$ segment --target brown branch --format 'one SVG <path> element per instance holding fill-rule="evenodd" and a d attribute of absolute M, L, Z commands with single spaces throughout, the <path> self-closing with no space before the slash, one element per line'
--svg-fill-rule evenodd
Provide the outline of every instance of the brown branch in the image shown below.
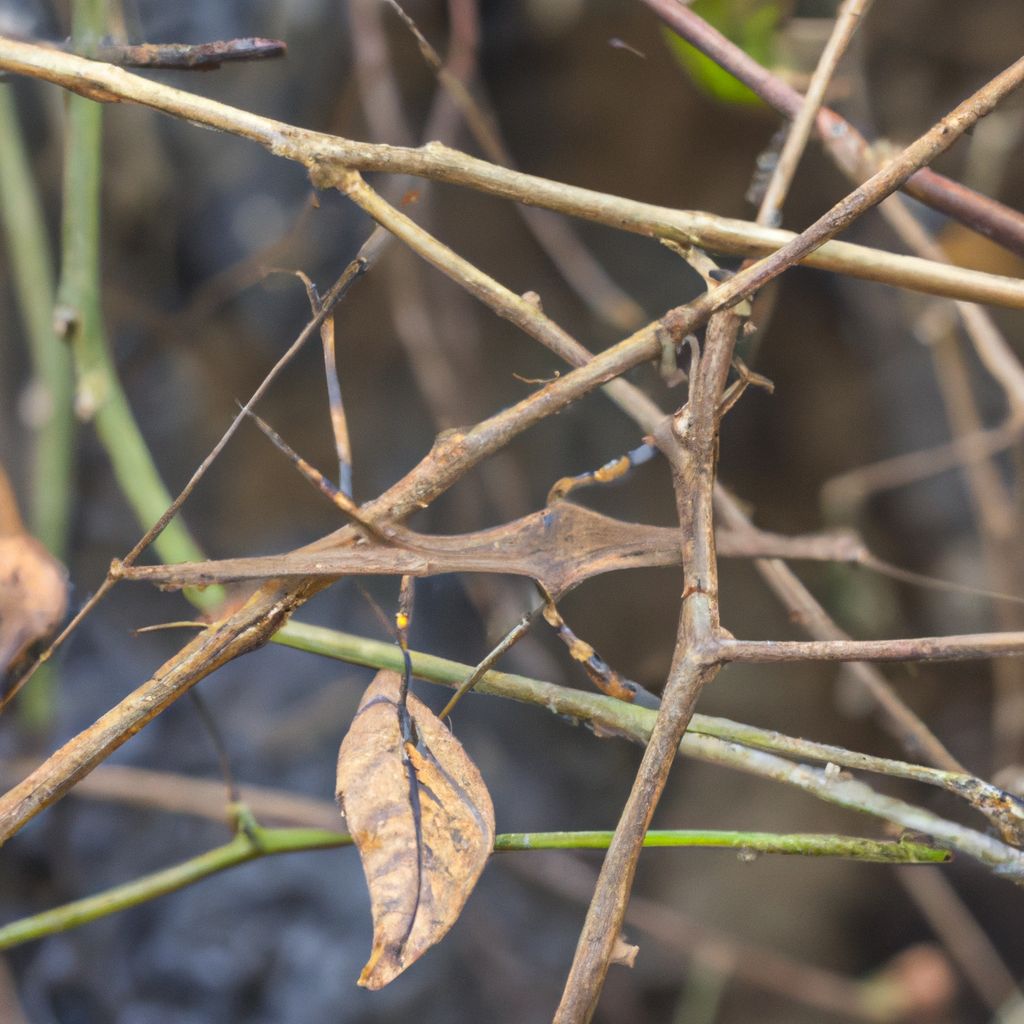
<path fill-rule="evenodd" d="M 1002 657 L 1016 657 L 1024 655 L 1024 632 L 998 632 L 931 637 L 906 638 L 887 640 L 747 641 L 724 638 L 718 643 L 718 653 L 723 662 L 772 663 L 802 661 L 883 661 L 892 662 L 915 661 L 955 661 Z"/>
<path fill-rule="evenodd" d="M 157 83 L 112 66 L 0 37 L 0 69 L 41 78 L 100 101 L 136 103 L 259 143 L 277 155 L 308 166 L 317 184 L 335 185 L 342 168 L 413 175 L 473 188 L 495 195 L 645 235 L 661 237 L 723 253 L 748 256 L 768 255 L 793 239 L 793 233 L 699 212 L 672 210 L 572 186 L 502 168 L 432 142 L 416 149 L 359 142 L 302 129 Z M 968 300 L 1024 308 L 1024 281 L 940 264 L 831 240 L 817 251 L 804 253 L 800 258 L 810 266 L 895 285 Z"/>
<path fill-rule="evenodd" d="M 718 641 L 717 569 L 714 548 L 712 500 L 717 448 L 718 410 L 740 321 L 733 313 L 713 316 L 696 378 L 691 380 L 689 404 L 672 422 L 655 433 L 660 447 L 672 465 L 683 544 L 683 601 L 675 653 L 655 727 L 601 871 L 555 1020 L 559 1024 L 583 1024 L 593 1016 L 621 927 L 643 839 L 668 776 L 679 743 L 693 713 L 699 693 L 718 671 L 713 661 L 707 659 L 706 645 Z M 931 161 L 1024 79 L 1024 57 L 947 115 L 882 169 L 776 254 L 742 272 L 721 288 L 744 279 L 735 297 L 747 297 L 778 274 L 771 266 L 774 259 L 799 260 L 805 247 L 814 248 L 825 238 L 833 236 L 896 189 L 918 169 Z M 662 318 L 671 331 L 674 314 Z"/>
<path fill-rule="evenodd" d="M 176 814 L 193 816 L 233 826 L 232 814 L 223 780 L 203 778 L 124 765 L 105 764 L 83 781 L 73 790 L 76 796 Z M 241 785 L 238 798 L 263 825 L 282 825 L 315 827 L 342 830 L 343 821 L 335 803 L 280 789 L 251 785 Z M 3 765 L 0 776 L 8 784 L 16 783 L 33 764 L 22 760 Z"/>
<path fill-rule="evenodd" d="M 850 470 L 828 479 L 822 487 L 822 500 L 826 508 L 835 515 L 848 516 L 850 511 L 878 492 L 899 488 L 960 467 L 967 463 L 986 459 L 1016 443 L 1024 433 L 1024 419 L 1014 418 L 999 426 L 962 435 L 933 448 L 901 454 Z"/>
<path fill-rule="evenodd" d="M 157 713 L 224 661 L 267 641 L 293 611 L 327 583 L 307 580 L 296 584 L 265 585 L 238 611 L 197 638 L 153 677 L 85 732 L 74 738 L 20 785 L 0 799 L 0 841 L 4 841 L 154 717 Z M 446 491 L 456 479 L 525 430 L 609 380 L 661 352 L 660 326 L 652 325 L 596 356 L 593 360 L 473 428 L 442 435 L 426 458 L 409 474 L 363 510 L 368 520 L 400 520 Z M 872 181 L 816 223 L 797 240 L 689 305 L 668 315 L 666 326 L 679 338 L 700 325 L 717 308 L 726 306 L 772 278 L 854 219 L 872 191 L 891 192 L 914 159 L 929 160 L 1016 84 L 1023 60 L 938 125 Z M 78 89 L 108 99 L 114 94 L 89 76 L 97 75 L 115 88 L 126 85 L 145 94 L 157 87 L 122 70 L 12 42 L 0 40 L 0 66 L 11 66 L 71 83 Z M 159 86 L 157 94 L 179 116 L 216 124 L 262 142 L 283 155 L 299 153 L 287 135 L 295 129 Z M 312 546 L 316 550 L 353 542 L 353 532 L 347 528 Z M 342 176 L 342 185 L 357 186 L 357 174 Z M 379 147 L 356 147 L 373 153 Z M 12 61 L 11 50 L 21 55 Z"/>
<path fill-rule="evenodd" d="M 258 37 L 244 37 L 198 44 L 178 43 L 152 43 L 130 44 L 107 41 L 92 48 L 89 54 L 80 54 L 112 65 L 151 70 L 209 71 L 218 69 L 223 63 L 237 63 L 280 58 L 287 55 L 287 45 L 284 41 Z M 23 39 L 35 45 L 76 55 L 74 42 L 57 43 Z"/>
<path fill-rule="evenodd" d="M 287 44 L 279 40 L 250 37 L 196 44 L 170 43 L 118 44 L 102 44 L 96 49 L 95 58 L 105 62 L 125 67 L 152 69 L 210 71 L 230 62 L 246 62 L 284 57 L 287 53 Z"/>
<path fill-rule="evenodd" d="M 805 99 L 799 92 L 760 64 L 678 0 L 641 0 L 673 30 L 744 84 L 775 110 L 792 120 L 797 116 Z M 978 193 L 927 168 L 921 168 L 902 187 L 903 191 L 936 210 L 944 213 L 1020 255 L 1024 255 L 1024 214 Z M 885 162 L 853 125 L 828 108 L 822 108 L 817 117 L 817 135 L 830 147 L 841 147 L 846 169 L 858 179 L 867 178 Z"/>
<path fill-rule="evenodd" d="M 169 589 L 256 580 L 308 577 L 338 578 L 343 575 L 403 575 L 426 576 L 451 573 L 493 573 L 526 576 L 537 581 L 552 595 L 559 595 L 600 574 L 632 568 L 678 565 L 682 560 L 680 535 L 677 529 L 616 520 L 565 500 L 497 527 L 463 534 L 433 536 L 390 525 L 384 538 L 364 537 L 358 546 L 324 552 L 287 554 L 174 565 L 137 566 L 115 565 L 114 577 L 152 582 Z M 729 557 L 779 557 L 877 566 L 886 573 L 894 569 L 874 559 L 855 535 L 849 532 L 788 536 L 752 529 L 721 532 L 716 541 L 720 554 Z"/>
<path fill-rule="evenodd" d="M 757 222 L 774 226 L 781 224 L 782 206 L 815 123 L 829 84 L 838 65 L 862 18 L 870 7 L 873 0 L 846 0 L 841 5 L 828 41 L 819 59 L 806 94 L 794 116 L 778 159 L 759 207 Z"/>
<path fill-rule="evenodd" d="M 863 663 L 853 663 L 850 668 L 851 674 L 882 712 L 885 721 L 910 751 L 923 753 L 932 763 L 954 771 L 962 768 L 926 724 L 900 697 L 875 666 Z M 789 567 L 780 559 L 756 559 L 755 566 L 797 623 L 817 639 L 849 639 Z M 813 76 L 819 87 L 812 98 L 798 99 L 790 114 L 794 119 L 784 148 L 798 149 L 797 141 L 806 142 L 806 130 L 813 114 L 819 113 L 824 82 L 836 64 L 832 46 L 826 46 Z M 723 487 L 716 490 L 716 507 L 726 522 L 738 529 L 751 526 L 739 503 Z M 835 163 L 855 182 L 860 180 L 859 168 L 851 166 L 839 137 L 828 136 L 824 139 L 826 151 L 833 157 Z M 830 39 L 842 38 L 850 30 L 857 12 L 856 4 L 843 4 Z M 763 222 L 772 213 L 770 201 L 771 186 L 785 173 L 783 166 L 777 166 L 758 213 L 758 221 Z M 903 213 L 904 204 L 895 196 L 881 206 L 882 214 L 891 218 L 890 210 Z M 978 349 L 999 348 L 988 343 Z M 733 46 L 739 58 L 746 56 Z M 989 362 L 1003 364 L 997 357 Z M 904 574 L 894 571 L 896 579 Z"/>

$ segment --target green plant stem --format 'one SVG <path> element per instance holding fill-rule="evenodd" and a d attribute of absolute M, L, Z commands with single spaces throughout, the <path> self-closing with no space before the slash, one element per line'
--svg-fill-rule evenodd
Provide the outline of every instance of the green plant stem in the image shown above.
<path fill-rule="evenodd" d="M 952 858 L 949 851 L 917 843 L 883 842 L 849 836 L 816 834 L 782 834 L 758 832 L 707 830 L 651 830 L 646 834 L 643 844 L 645 848 L 700 848 L 736 849 L 754 854 L 764 853 L 845 858 L 880 863 L 923 863 L 946 862 Z M 494 851 L 556 850 L 575 849 L 607 849 L 614 833 L 610 831 L 576 831 L 570 832 L 520 833 L 499 834 L 495 838 Z"/>
<path fill-rule="evenodd" d="M 70 354 L 53 327 L 54 284 L 53 257 L 39 195 L 34 182 L 11 88 L 0 88 L 0 209 L 18 308 L 24 325 L 32 367 L 32 414 L 33 442 L 28 522 L 32 533 L 58 559 L 65 562 L 72 495 L 71 471 L 74 428 L 72 402 L 73 391 Z M 53 666 L 46 666 L 19 706 L 20 720 L 32 731 L 44 730 L 52 720 L 57 679 Z"/>
<path fill-rule="evenodd" d="M 63 256 L 57 315 L 66 328 L 74 360 L 77 379 L 77 406 L 80 413 L 93 419 L 98 436 L 109 457 L 119 485 L 143 528 L 157 521 L 172 500 L 159 475 L 119 382 L 104 327 L 101 303 L 100 230 L 103 105 L 76 95 L 68 99 L 62 235 Z M 77 49 L 86 53 L 104 35 L 104 0 L 77 0 L 73 8 L 73 40 Z M 154 543 L 163 560 L 185 561 L 204 557 L 182 521 L 173 520 Z M 215 587 L 202 591 L 191 590 L 186 595 L 198 608 L 213 609 L 223 601 L 223 588 Z"/>
<path fill-rule="evenodd" d="M 797 787 L 824 801 L 881 818 L 906 829 L 928 834 L 987 864 L 999 874 L 1024 883 L 1024 854 L 1014 846 L 877 791 L 831 768 L 820 770 L 788 760 L 778 754 L 833 762 L 832 766 L 852 767 L 915 780 L 944 788 L 969 802 L 1004 834 L 1019 835 L 1024 816 L 1020 803 L 1001 790 L 969 774 L 945 771 L 862 754 L 696 713 L 679 748 L 683 754 Z M 657 712 L 599 694 L 569 688 L 523 676 L 491 670 L 482 677 L 476 688 L 477 692 L 533 704 L 588 725 L 602 736 L 615 735 L 646 744 Z M 274 642 L 369 667 L 402 671 L 402 656 L 395 645 L 293 621 L 275 635 Z M 473 667 L 431 655 L 410 651 L 415 676 L 433 682 L 457 688 Z"/>
<path fill-rule="evenodd" d="M 16 300 L 26 333 L 36 389 L 41 409 L 35 432 L 29 522 L 33 534 L 61 561 L 65 560 L 70 502 L 71 443 L 73 434 L 71 356 L 53 329 L 54 265 L 39 194 L 34 182 L 11 88 L 0 88 L 0 211 L 7 240 L 7 253 L 15 288 Z"/>
<path fill-rule="evenodd" d="M 943 788 L 964 797 L 969 790 L 988 787 L 990 799 L 1005 798 L 1004 792 L 967 773 L 955 772 L 854 752 L 842 747 L 789 736 L 779 732 L 718 717 L 695 713 L 689 731 L 758 749 L 911 780 Z M 274 636 L 274 643 L 374 668 L 400 671 L 403 665 L 402 657 L 395 645 L 292 620 Z M 640 710 L 644 719 L 654 712 L 599 695 L 565 688 L 543 681 L 508 673 L 489 671 L 476 689 L 480 693 L 550 705 L 553 695 L 566 696 L 577 704 L 572 712 L 567 708 L 556 708 L 560 713 L 573 713 L 582 718 L 590 714 L 620 713 L 633 720 L 633 710 Z M 415 676 L 427 681 L 457 688 L 474 670 L 472 666 L 420 652 L 411 651 Z"/>
<path fill-rule="evenodd" d="M 0 927 L 0 950 L 77 927 L 186 887 L 212 875 L 260 857 L 348 846 L 353 842 L 348 834 L 318 829 L 254 829 L 240 832 L 228 843 L 179 864 L 94 895 Z M 648 847 L 712 847 L 738 849 L 755 853 L 775 853 L 841 857 L 873 862 L 909 864 L 949 861 L 950 852 L 916 843 L 880 842 L 848 836 L 808 835 L 680 830 L 649 832 L 643 844 Z M 610 831 L 499 834 L 495 839 L 495 851 L 518 851 L 548 849 L 605 849 L 614 834 Z"/>
<path fill-rule="evenodd" d="M 258 831 L 253 839 L 242 831 L 228 843 L 169 868 L 147 875 L 97 894 L 12 923 L 0 928 L 0 948 L 5 948 L 61 931 L 68 930 L 183 888 L 219 872 L 257 858 L 286 852 L 336 847 L 351 844 L 348 835 L 317 829 L 271 829 Z"/>

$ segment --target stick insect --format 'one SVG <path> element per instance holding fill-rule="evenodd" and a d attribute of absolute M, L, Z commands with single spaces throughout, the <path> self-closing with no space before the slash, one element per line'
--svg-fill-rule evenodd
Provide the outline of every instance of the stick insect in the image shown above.
<path fill-rule="evenodd" d="M 355 528 L 355 541 L 327 546 L 323 541 L 287 554 L 161 566 L 112 566 L 113 577 L 147 580 L 169 589 L 293 577 L 339 578 L 346 575 L 400 575 L 403 579 L 398 617 L 398 642 L 405 652 L 412 577 L 451 573 L 476 572 L 524 576 L 533 580 L 542 601 L 513 625 L 457 690 L 440 716 L 445 717 L 486 671 L 543 617 L 602 692 L 623 700 L 656 707 L 658 699 L 638 684 L 620 675 L 568 626 L 557 607 L 558 601 L 588 578 L 619 569 L 678 565 L 681 561 L 681 539 L 677 529 L 611 519 L 566 499 L 582 487 L 614 483 L 657 454 L 651 439 L 597 469 L 558 480 L 550 489 L 544 509 L 491 529 L 449 536 L 424 535 L 397 524 L 368 519 L 351 496 L 351 451 L 336 364 L 333 320 L 329 316 L 321 325 L 331 422 L 339 464 L 339 487 L 300 455 L 271 427 L 248 408 L 246 413 L 310 484 L 339 510 Z M 855 534 L 847 530 L 790 537 L 752 528 L 739 533 L 717 530 L 716 549 L 721 556 L 817 560 L 859 565 L 910 583 L 1020 602 L 1021 598 L 977 590 L 903 570 L 873 556 Z M 737 378 L 723 395 L 722 412 L 727 412 L 749 385 L 771 388 L 771 383 L 735 359 Z M 693 249 L 680 253 L 710 282 L 719 269 L 702 253 Z M 662 359 L 662 372 L 669 384 L 688 375 L 677 368 L 675 348 Z M 299 271 L 314 315 L 323 307 L 314 282 Z M 688 336 L 691 374 L 699 357 L 697 338 Z"/>
<path fill-rule="evenodd" d="M 291 448 L 267 423 L 250 413 L 263 432 L 311 484 L 348 518 L 355 529 L 354 542 L 325 550 L 315 544 L 283 555 L 260 556 L 173 565 L 113 567 L 112 572 L 122 578 L 150 581 L 166 589 L 307 576 L 338 578 L 348 575 L 391 575 L 419 577 L 450 573 L 477 572 L 524 576 L 533 580 L 542 602 L 512 627 L 460 687 L 441 716 L 447 715 L 465 692 L 542 617 L 551 626 L 599 689 L 620 699 L 651 705 L 657 699 L 640 685 L 620 675 L 568 627 L 557 608 L 558 601 L 587 579 L 608 572 L 632 568 L 669 566 L 681 563 L 681 540 L 677 529 L 612 519 L 566 499 L 567 494 L 583 486 L 616 480 L 651 455 L 647 445 L 588 473 L 557 481 L 545 508 L 491 529 L 453 535 L 426 535 L 396 524 L 369 521 L 354 501 Z M 759 557 L 841 562 L 865 567 L 910 582 L 956 590 L 975 590 L 901 570 L 873 556 L 855 534 L 846 531 L 790 536 L 755 530 L 738 533 L 722 529 L 715 535 L 718 554 L 728 557 Z"/>

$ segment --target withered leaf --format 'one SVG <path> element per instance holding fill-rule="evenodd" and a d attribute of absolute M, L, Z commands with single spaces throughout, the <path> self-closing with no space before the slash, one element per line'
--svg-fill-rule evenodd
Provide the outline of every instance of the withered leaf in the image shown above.
<path fill-rule="evenodd" d="M 394 672 L 380 671 L 366 692 L 339 752 L 337 793 L 367 878 L 374 929 L 372 953 L 357 982 L 364 987 L 378 990 L 396 977 L 446 934 L 458 917 L 494 846 L 494 815 L 491 799 L 478 769 L 442 721 L 410 693 L 405 723 L 399 705 L 400 677 Z"/>
<path fill-rule="evenodd" d="M 61 623 L 67 609 L 67 574 L 63 567 L 38 540 L 25 533 L 13 533 L 0 537 L 0 679 L 10 672 L 16 674 L 19 666 L 36 644 L 47 639 Z"/>

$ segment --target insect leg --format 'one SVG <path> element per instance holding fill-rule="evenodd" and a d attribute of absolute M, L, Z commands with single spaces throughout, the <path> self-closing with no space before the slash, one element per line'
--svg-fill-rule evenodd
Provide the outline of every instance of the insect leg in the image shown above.
<path fill-rule="evenodd" d="M 543 618 L 555 630 L 556 634 L 566 645 L 573 659 L 581 663 L 591 681 L 600 692 L 617 699 L 647 707 L 657 707 L 659 703 L 657 697 L 637 683 L 623 676 L 607 664 L 597 653 L 591 645 L 576 635 L 567 624 L 558 610 L 553 599 L 540 588 L 545 600 L 543 607 Z"/>
<path fill-rule="evenodd" d="M 559 479 L 551 488 L 547 497 L 547 505 L 564 498 L 573 491 L 581 487 L 598 484 L 608 484 L 623 478 L 634 468 L 652 459 L 658 450 L 651 444 L 646 442 L 636 448 L 592 471 Z"/>
<path fill-rule="evenodd" d="M 521 618 L 473 670 L 469 676 L 459 686 L 438 717 L 442 719 L 448 716 L 464 695 L 472 690 L 487 671 L 489 671 L 496 661 L 523 637 L 544 610 L 544 605 L 539 605 Z"/>
<path fill-rule="evenodd" d="M 363 517 L 358 505 L 349 497 L 330 482 L 322 473 L 303 458 L 271 427 L 263 419 L 250 410 L 248 414 L 265 435 L 293 464 L 308 482 L 360 528 L 374 537 L 386 543 L 392 542 L 393 538 L 378 526 L 368 521 Z"/>

